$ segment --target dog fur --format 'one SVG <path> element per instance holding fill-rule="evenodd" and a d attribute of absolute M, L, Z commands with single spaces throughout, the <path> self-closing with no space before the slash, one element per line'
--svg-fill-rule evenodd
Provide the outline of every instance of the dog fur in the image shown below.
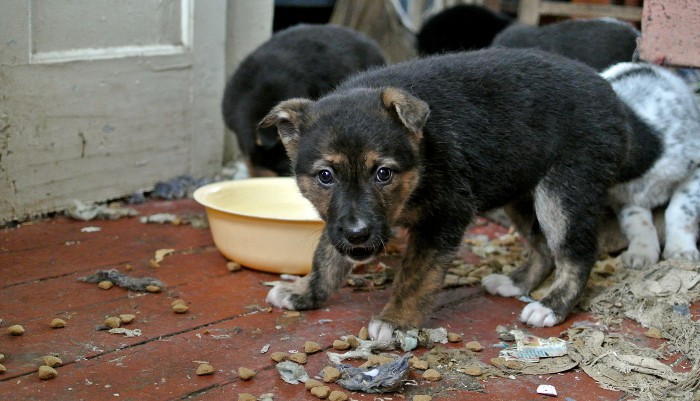
<path fill-rule="evenodd" d="M 509 277 L 496 278 L 500 285 L 486 287 L 492 292 L 510 296 L 528 293 L 544 279 L 556 264 L 557 273 L 550 291 L 534 308 L 527 306 L 520 319 L 533 326 L 550 326 L 564 320 L 583 290 L 597 252 L 596 238 L 600 209 L 610 185 L 640 175 L 654 161 L 654 153 L 632 152 L 631 143 L 654 143 L 654 134 L 632 130 L 628 119 L 633 116 L 604 79 L 586 65 L 538 50 L 491 49 L 423 58 L 359 74 L 318 100 L 292 99 L 277 105 L 261 122 L 262 127 L 276 126 L 290 157 L 300 190 L 315 206 L 326 224 L 315 254 L 311 274 L 293 283 L 279 284 L 270 291 L 266 300 L 276 306 L 292 309 L 318 308 L 342 283 L 354 265 L 372 260 L 382 249 L 394 224 L 408 227 L 409 237 L 405 258 L 395 278 L 390 301 L 369 325 L 372 338 L 388 341 L 395 328 L 420 327 L 431 310 L 445 274 L 461 244 L 466 227 L 477 213 L 505 205 L 531 244 L 528 263 Z"/>
<path fill-rule="evenodd" d="M 681 78 L 665 68 L 645 63 L 620 63 L 603 72 L 602 76 L 609 81 L 620 98 L 629 105 L 644 123 L 653 128 L 663 145 L 663 152 L 652 168 L 639 178 L 613 187 L 610 191 L 610 202 L 617 211 L 619 222 L 623 232 L 629 241 L 628 249 L 622 255 L 623 262 L 629 267 L 638 268 L 658 262 L 660 254 L 660 242 L 652 217 L 652 209 L 669 203 L 665 210 L 665 223 L 666 241 L 663 252 L 664 259 L 679 258 L 694 261 L 700 260 L 697 244 L 700 210 L 700 111 L 690 90 Z"/>
<path fill-rule="evenodd" d="M 598 18 L 600 19 L 567 20 L 542 26 L 527 26 L 515 24 L 508 27 L 498 34 L 493 40 L 492 46 L 497 47 L 522 48 L 536 48 L 552 52 L 583 62 L 600 71 L 616 63 L 633 61 L 640 32 L 630 25 L 621 21 L 611 18 Z"/>
<path fill-rule="evenodd" d="M 276 33 L 266 42 L 245 58 L 227 83 L 222 102 L 222 114 L 227 127 L 235 133 L 241 151 L 254 175 L 267 174 L 264 170 L 269 170 L 278 175 L 292 175 L 285 149 L 274 136 L 263 136 L 274 140 L 256 144 L 257 124 L 278 102 L 289 98 L 300 97 L 315 98 L 328 92 L 349 75 L 374 66 L 381 66 L 385 64 L 384 56 L 376 42 L 364 35 L 350 29 L 332 25 L 315 25 L 301 24 Z"/>
<path fill-rule="evenodd" d="M 494 12 L 484 6 L 473 4 L 463 4 L 448 8 L 432 16 L 425 21 L 416 36 L 416 47 L 419 54 L 423 56 L 460 51 L 481 49 L 489 46 L 497 34 L 512 23 L 512 19 L 504 14 Z"/>

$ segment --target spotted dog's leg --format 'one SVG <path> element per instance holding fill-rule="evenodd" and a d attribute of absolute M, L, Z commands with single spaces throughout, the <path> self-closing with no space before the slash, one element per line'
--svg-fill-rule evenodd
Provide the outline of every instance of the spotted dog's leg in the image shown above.
<path fill-rule="evenodd" d="M 658 262 L 660 250 L 660 246 L 657 232 L 653 222 L 652 212 L 650 209 L 633 205 L 625 205 L 618 213 L 618 218 L 623 232 L 629 242 L 628 248 L 622 255 L 622 261 L 626 266 L 637 269 Z"/>
<path fill-rule="evenodd" d="M 463 237 L 465 226 L 454 227 L 455 224 L 434 222 L 428 225 L 419 225 L 411 229 L 406 254 L 400 269 L 394 277 L 391 297 L 379 316 L 370 322 L 368 329 L 371 338 L 378 341 L 389 342 L 395 328 L 421 328 L 426 315 L 432 311 L 436 297 L 441 290 L 446 272 L 455 256 Z"/>
<path fill-rule="evenodd" d="M 554 281 L 545 296 L 538 302 L 528 304 L 521 313 L 520 320 L 532 326 L 539 327 L 552 326 L 561 322 L 565 319 L 584 290 L 590 271 L 595 261 L 597 250 L 597 234 L 599 215 L 595 212 L 603 201 L 605 192 L 603 188 L 598 188 L 588 182 L 584 176 L 580 178 L 568 173 L 568 182 L 562 177 L 546 177 L 537 187 L 534 194 L 536 215 L 554 259 L 556 269 Z M 554 184 L 566 181 L 568 186 L 562 187 Z"/>
<path fill-rule="evenodd" d="M 489 293 L 506 297 L 517 296 L 527 294 L 537 287 L 551 272 L 553 267 L 552 257 L 543 235 L 534 214 L 532 197 L 527 199 L 509 204 L 504 209 L 520 232 L 528 242 L 529 252 L 527 261 L 508 276 L 501 274 L 492 274 L 482 279 L 482 284 Z"/>
<path fill-rule="evenodd" d="M 696 261 L 700 260 L 700 254 L 697 247 L 698 231 L 700 223 L 700 169 L 696 169 L 692 176 L 680 185 L 675 191 L 665 212 L 666 238 L 663 255 L 665 259 L 678 258 L 692 261 Z"/>
<path fill-rule="evenodd" d="M 278 307 L 293 310 L 299 310 L 314 309 L 320 307 L 333 291 L 337 290 L 343 283 L 346 277 L 352 268 L 352 264 L 333 247 L 324 230 L 313 258 L 312 270 L 308 275 L 291 283 L 280 283 L 274 286 L 269 292 L 266 299 L 268 303 Z"/>

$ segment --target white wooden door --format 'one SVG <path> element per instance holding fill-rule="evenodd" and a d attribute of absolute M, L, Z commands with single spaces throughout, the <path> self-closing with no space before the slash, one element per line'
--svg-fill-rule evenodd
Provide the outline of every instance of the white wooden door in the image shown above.
<path fill-rule="evenodd" d="M 225 80 L 226 1 L 222 0 L 195 1 L 191 0 L 16 0 L 3 2 L 0 18 L 0 222 L 65 208 L 74 198 L 83 201 L 103 201 L 150 188 L 158 181 L 185 174 L 201 177 L 218 171 L 221 167 L 224 130 L 219 107 Z"/>

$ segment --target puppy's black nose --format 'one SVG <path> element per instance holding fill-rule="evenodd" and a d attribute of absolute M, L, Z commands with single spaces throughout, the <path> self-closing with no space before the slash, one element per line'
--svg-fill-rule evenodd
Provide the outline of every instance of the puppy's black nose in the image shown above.
<path fill-rule="evenodd" d="M 365 243 L 369 239 L 370 235 L 370 231 L 368 225 L 364 223 L 359 223 L 348 227 L 344 227 L 343 231 L 345 237 L 347 241 L 353 245 L 360 245 Z"/>

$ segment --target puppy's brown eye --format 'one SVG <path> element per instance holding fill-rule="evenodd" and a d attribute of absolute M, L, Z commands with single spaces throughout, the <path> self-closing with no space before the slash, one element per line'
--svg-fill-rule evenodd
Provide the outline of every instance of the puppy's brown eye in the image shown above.
<path fill-rule="evenodd" d="M 319 182 L 325 185 L 329 185 L 333 183 L 334 179 L 332 172 L 329 170 L 321 170 L 317 175 Z"/>
<path fill-rule="evenodd" d="M 376 181 L 382 183 L 386 183 L 390 181 L 392 177 L 393 174 L 391 169 L 386 167 L 381 167 L 377 170 L 376 177 Z"/>

